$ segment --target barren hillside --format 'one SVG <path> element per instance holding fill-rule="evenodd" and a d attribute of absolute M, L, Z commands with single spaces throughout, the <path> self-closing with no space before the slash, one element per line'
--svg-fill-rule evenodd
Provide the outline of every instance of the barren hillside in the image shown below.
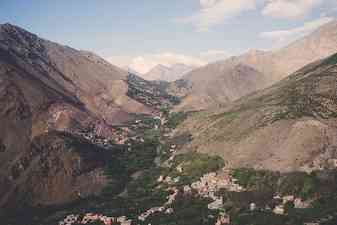
<path fill-rule="evenodd" d="M 226 104 L 232 100 L 236 100 L 250 92 L 264 88 L 284 78 L 304 66 L 315 61 L 329 56 L 333 54 L 337 51 L 337 22 L 334 21 L 321 27 L 311 34 L 281 49 L 273 51 L 264 51 L 252 50 L 240 56 L 230 58 L 226 60 L 207 65 L 192 71 L 184 76 L 182 79 L 189 84 L 190 88 L 186 91 L 185 87 L 179 87 L 175 81 L 171 88 L 172 92 L 186 96 L 182 103 L 175 109 L 180 110 L 190 110 L 203 109 L 220 104 Z M 256 70 L 250 74 L 246 70 L 242 70 L 244 74 L 240 76 L 240 70 L 236 71 L 238 83 L 231 83 L 228 77 L 233 77 L 233 71 L 239 65 L 243 65 Z M 243 86 L 246 91 L 241 92 Z M 256 76 L 257 72 L 261 75 Z"/>
<path fill-rule="evenodd" d="M 195 151 L 220 155 L 233 167 L 251 167 L 282 171 L 303 170 L 312 170 L 322 168 L 328 168 L 334 164 L 337 157 L 336 149 L 337 143 L 336 115 L 337 105 L 336 95 L 337 85 L 337 54 L 326 59 L 307 66 L 271 87 L 251 95 L 246 96 L 224 108 L 217 110 L 196 113 L 184 122 L 178 129 L 178 133 L 191 132 L 194 141 L 184 147 L 185 151 Z"/>

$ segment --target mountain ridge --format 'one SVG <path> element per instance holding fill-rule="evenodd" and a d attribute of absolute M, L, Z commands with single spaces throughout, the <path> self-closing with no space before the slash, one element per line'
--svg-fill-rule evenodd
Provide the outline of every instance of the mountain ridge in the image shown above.
<path fill-rule="evenodd" d="M 196 67 L 192 66 L 191 66 L 181 63 L 177 63 L 169 66 L 163 65 L 164 64 L 159 64 L 154 67 L 149 71 L 146 74 L 140 75 L 143 78 L 150 81 L 159 80 L 170 82 L 172 82 L 179 79 Z"/>
<path fill-rule="evenodd" d="M 223 96 L 223 100 L 220 100 L 200 87 L 203 86 L 203 82 L 210 83 L 220 77 L 227 75 L 227 70 L 232 70 L 236 65 L 241 64 L 251 67 L 262 74 L 264 80 L 261 84 L 254 87 L 255 91 L 266 87 L 284 78 L 304 66 L 315 61 L 329 56 L 333 54 L 337 51 L 337 21 L 335 20 L 319 28 L 311 34 L 292 43 L 283 48 L 272 51 L 265 51 L 255 50 L 239 56 L 235 56 L 223 61 L 221 61 L 198 68 L 185 75 L 182 79 L 186 81 L 191 86 L 187 92 L 183 89 L 185 100 L 183 98 L 181 106 L 177 106 L 176 110 L 202 110 L 215 105 L 213 104 L 229 104 L 226 100 L 229 96 Z M 173 83 L 171 87 L 173 93 L 179 93 L 179 88 Z M 235 93 L 235 87 L 231 87 L 228 91 Z"/>
<path fill-rule="evenodd" d="M 114 140 L 116 133 L 115 125 L 134 119 L 138 114 L 149 115 L 159 111 L 150 104 L 146 105 L 128 96 L 129 88 L 128 73 L 119 68 L 114 66 L 92 53 L 78 50 L 39 38 L 38 36 L 11 24 L 0 25 L 0 121 L 1 125 L 0 138 L 0 207 L 17 207 L 17 202 L 30 205 L 49 205 L 67 203 L 78 199 L 80 194 L 85 197 L 100 193 L 108 182 L 107 178 L 104 174 L 104 168 L 109 161 L 113 160 L 113 156 L 107 153 L 103 146 L 103 141 Z M 151 94 L 146 97 L 151 100 Z"/>
<path fill-rule="evenodd" d="M 219 155 L 223 157 L 229 165 L 235 168 L 244 167 L 279 171 L 283 172 L 301 170 L 308 171 L 319 170 L 323 168 L 334 168 L 334 160 L 336 156 L 335 148 L 337 144 L 335 136 L 337 132 L 335 125 L 336 119 L 337 102 L 335 94 L 337 89 L 336 85 L 337 71 L 337 53 L 330 57 L 310 64 L 272 86 L 241 98 L 225 107 L 197 113 L 193 115 L 178 127 L 177 134 L 188 132 L 192 134 L 193 141 L 184 147 L 182 151 L 189 151 L 194 150 L 205 153 Z"/>

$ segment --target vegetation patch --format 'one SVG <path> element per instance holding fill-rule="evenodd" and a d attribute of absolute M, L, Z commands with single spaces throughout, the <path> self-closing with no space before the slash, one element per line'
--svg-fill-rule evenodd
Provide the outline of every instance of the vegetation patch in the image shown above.
<path fill-rule="evenodd" d="M 307 199 L 314 196 L 315 194 L 319 192 L 319 182 L 315 175 L 311 175 L 306 173 L 296 172 L 288 174 L 286 176 L 280 177 L 278 190 L 280 194 L 287 195 L 293 195 L 298 196 L 304 199 Z"/>
<path fill-rule="evenodd" d="M 173 112 L 169 114 L 167 123 L 166 124 L 167 127 L 171 129 L 174 129 L 181 123 L 186 119 L 187 119 L 187 113 L 183 112 Z"/>
<path fill-rule="evenodd" d="M 232 175 L 237 181 L 237 183 L 246 188 L 251 189 L 263 189 L 267 188 L 274 189 L 276 188 L 276 185 L 280 175 L 277 173 L 269 171 L 263 170 L 255 170 L 251 168 L 238 168 L 240 169 L 235 169 L 232 171 Z"/>
<path fill-rule="evenodd" d="M 324 65 L 333 65 L 337 64 L 337 54 L 335 54 L 331 56 L 325 60 L 323 62 Z"/>
<path fill-rule="evenodd" d="M 283 225 L 287 224 L 296 225 L 301 225 L 303 224 L 296 222 L 298 221 L 293 221 L 289 220 L 286 216 L 278 215 L 275 214 L 271 212 L 261 212 L 255 211 L 257 212 L 249 212 L 243 213 L 235 217 L 234 218 L 232 222 L 233 225 Z"/>
<path fill-rule="evenodd" d="M 170 206 L 173 210 L 172 214 L 156 213 L 150 216 L 145 222 L 141 223 L 142 225 L 153 224 L 160 225 L 158 224 L 173 225 L 214 225 L 216 221 L 218 213 L 216 210 L 209 210 L 207 206 L 211 202 L 210 200 L 197 197 L 189 195 L 178 195 L 176 201 Z"/>
<path fill-rule="evenodd" d="M 172 164 L 172 169 L 168 171 L 166 175 L 172 177 L 172 178 L 176 177 L 180 177 L 180 181 L 177 183 L 181 185 L 190 184 L 198 180 L 205 174 L 216 171 L 224 167 L 224 161 L 221 157 L 217 156 L 210 156 L 210 155 L 193 152 L 184 154 L 177 155 Z M 177 169 L 177 167 L 181 167 L 183 171 L 179 172 Z"/>
<path fill-rule="evenodd" d="M 308 199 L 320 194 L 324 191 L 320 187 L 323 185 L 324 181 L 319 179 L 318 174 L 308 174 L 304 172 L 295 172 L 283 174 L 276 172 L 259 170 L 255 170 L 250 168 L 241 168 L 232 170 L 232 176 L 237 179 L 237 183 L 246 188 L 250 190 L 263 190 L 268 189 L 280 194 L 284 196 L 287 195 L 293 195 L 299 197 L 303 199 Z"/>
<path fill-rule="evenodd" d="M 136 179 L 131 181 L 126 188 L 128 193 L 126 199 L 128 202 L 129 208 L 134 208 L 138 211 L 142 212 L 150 208 L 163 205 L 167 201 L 166 197 L 170 194 L 163 188 L 157 187 L 158 183 L 157 180 L 160 175 L 160 171 L 156 168 L 152 168 L 144 171 L 143 175 Z"/>

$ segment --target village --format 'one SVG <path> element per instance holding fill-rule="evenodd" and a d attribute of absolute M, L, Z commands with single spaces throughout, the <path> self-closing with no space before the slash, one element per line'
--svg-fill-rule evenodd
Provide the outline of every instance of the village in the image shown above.
<path fill-rule="evenodd" d="M 203 198 L 212 199 L 212 202 L 207 205 L 208 209 L 213 210 L 221 210 L 214 225 L 222 225 L 231 224 L 231 220 L 230 215 L 223 210 L 224 202 L 225 204 L 223 197 L 218 195 L 219 191 L 224 189 L 231 192 L 243 192 L 247 190 L 238 184 L 236 179 L 232 176 L 232 171 L 228 168 L 225 167 L 219 171 L 205 174 L 197 181 L 189 185 L 184 185 L 182 189 L 174 185 L 179 181 L 179 177 L 172 177 L 160 175 L 157 180 L 158 185 L 164 184 L 168 185 L 168 190 L 171 194 L 167 196 L 167 201 L 161 206 L 152 207 L 139 215 L 137 220 L 144 222 L 152 215 L 156 213 L 163 213 L 167 215 L 174 213 L 174 208 L 170 207 L 175 200 L 178 194 L 191 195 L 195 194 Z M 88 213 L 81 217 L 78 215 L 68 215 L 63 221 L 59 222 L 59 225 L 72 225 L 76 223 L 81 224 L 86 224 L 91 221 L 100 221 L 106 225 L 118 224 L 125 225 L 131 225 L 133 221 L 129 219 L 125 216 L 121 216 L 116 218 L 97 214 Z M 247 206 L 250 211 L 261 210 L 268 210 L 277 215 L 283 215 L 287 213 L 285 207 L 290 202 L 294 204 L 294 208 L 306 208 L 310 206 L 311 202 L 310 200 L 305 201 L 300 198 L 293 196 L 294 195 L 284 196 L 277 195 L 273 198 L 280 203 L 272 209 L 268 208 L 262 209 L 258 209 L 255 203 L 253 201 Z M 181 165 L 175 169 L 180 173 L 182 173 L 184 169 Z M 169 160 L 170 161 L 174 160 L 174 155 L 172 155 Z M 314 222 L 309 225 L 316 225 Z M 174 148 L 170 149 L 174 152 Z"/>
<path fill-rule="evenodd" d="M 176 200 L 177 194 L 190 195 L 195 195 L 202 198 L 213 200 L 207 206 L 208 210 L 220 211 L 214 225 L 222 225 L 231 224 L 231 218 L 224 208 L 224 197 L 218 194 L 220 190 L 225 190 L 229 192 L 245 192 L 246 190 L 243 186 L 239 185 L 238 180 L 232 176 L 232 169 L 226 166 L 217 171 L 204 174 L 197 181 L 187 184 L 182 187 L 177 186 L 181 179 L 179 175 L 185 171 L 184 165 L 179 165 L 174 168 L 178 175 L 173 177 L 162 174 L 157 179 L 157 186 L 167 186 L 166 190 L 169 194 L 165 203 L 161 205 L 149 208 L 138 215 L 136 220 L 129 219 L 127 215 L 122 215 L 118 217 L 111 217 L 101 214 L 97 214 L 89 212 L 83 215 L 75 214 L 70 214 L 57 224 L 62 225 L 88 224 L 99 220 L 102 224 L 109 225 L 117 224 L 126 225 L 145 223 L 149 217 L 157 213 L 162 213 L 166 215 L 170 215 L 174 213 L 174 209 L 172 205 Z M 139 118 L 134 120 L 123 126 L 114 127 L 115 131 L 109 139 L 98 136 L 95 131 L 90 130 L 80 131 L 76 134 L 89 141 L 105 149 L 110 149 L 117 145 L 126 147 L 126 149 L 131 149 L 132 142 L 144 142 L 144 138 L 139 131 L 153 130 L 164 131 L 162 135 L 167 139 L 172 138 L 171 133 L 171 129 L 167 129 L 164 125 L 167 121 L 164 115 L 160 113 L 158 115 L 150 118 Z M 288 196 L 275 195 L 273 199 L 279 202 L 273 209 L 269 208 L 259 209 L 253 201 L 246 206 L 250 211 L 261 210 L 265 210 L 270 211 L 277 215 L 286 215 L 286 206 L 289 202 L 293 203 L 295 208 L 306 208 L 310 206 L 311 201 L 305 201 L 292 195 Z M 178 153 L 177 151 L 178 147 L 176 144 L 171 144 L 169 148 L 169 156 L 164 165 L 172 169 L 173 163 Z"/>
<path fill-rule="evenodd" d="M 132 221 L 123 216 L 119 217 L 111 217 L 102 215 L 102 214 L 87 213 L 83 216 L 77 215 L 72 214 L 67 216 L 64 220 L 59 222 L 59 225 L 66 225 L 81 224 L 86 225 L 84 224 L 89 224 L 93 222 L 97 222 L 98 221 L 106 225 L 120 224 L 121 225 L 131 225 Z"/>

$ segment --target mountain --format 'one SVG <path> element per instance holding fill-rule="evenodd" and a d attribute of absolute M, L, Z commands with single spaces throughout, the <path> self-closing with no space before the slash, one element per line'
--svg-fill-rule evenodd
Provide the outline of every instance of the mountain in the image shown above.
<path fill-rule="evenodd" d="M 334 21 L 321 27 L 311 34 L 281 49 L 273 51 L 266 51 L 252 50 L 240 56 L 230 58 L 226 60 L 207 65 L 192 71 L 182 78 L 189 87 L 187 91 L 185 86 L 179 88 L 174 83 L 171 87 L 171 91 L 176 94 L 183 93 L 181 95 L 186 97 L 177 108 L 177 110 L 198 110 L 207 108 L 216 104 L 226 104 L 232 100 L 235 100 L 250 92 L 264 88 L 280 80 L 304 66 L 315 61 L 329 56 L 337 51 L 337 21 Z M 239 65 L 243 65 L 249 67 L 263 76 L 258 78 L 254 74 L 251 76 L 241 76 L 241 88 L 248 90 L 243 92 L 237 90 L 237 86 L 228 82 L 224 77 L 233 75 L 233 71 Z M 251 82 L 245 80 L 244 77 L 251 80 L 256 78 L 260 81 L 256 81 L 254 86 L 251 86 Z M 217 88 L 212 88 L 215 83 Z"/>
<path fill-rule="evenodd" d="M 336 97 L 337 83 L 337 53 L 335 55 L 308 65 L 272 86 L 268 88 L 242 98 L 222 108 L 192 114 L 185 122 L 178 127 L 176 135 L 191 133 L 192 141 L 183 147 L 183 151 L 196 151 L 204 153 L 219 155 L 227 162 L 230 167 L 247 167 L 285 172 L 297 170 L 311 171 L 315 170 L 336 168 L 337 154 L 336 150 L 337 142 L 336 136 L 337 130 L 335 125 L 337 121 L 337 101 Z"/>
<path fill-rule="evenodd" d="M 193 110 L 198 110 L 203 106 L 215 106 L 230 102 L 239 98 L 247 94 L 255 91 L 267 85 L 267 76 L 253 68 L 244 64 L 237 63 L 233 64 L 229 63 L 223 64 L 212 64 L 201 69 L 193 72 L 193 82 L 189 78 L 185 84 L 177 84 L 182 81 L 176 81 L 174 87 L 178 87 L 176 93 L 170 86 L 170 92 L 173 94 L 178 95 L 182 92 L 183 101 L 175 108 L 182 110 L 186 109 Z M 213 77 L 205 76 L 204 71 L 207 70 L 207 74 L 213 74 Z M 222 74 L 216 76 L 217 71 L 226 71 Z M 191 81 L 192 85 L 189 85 Z M 185 88 L 184 91 L 181 89 Z"/>
<path fill-rule="evenodd" d="M 141 76 L 145 79 L 148 80 L 159 80 L 171 82 L 179 79 L 187 73 L 191 71 L 194 67 L 183 64 L 175 64 L 171 66 L 166 66 L 159 64 L 153 68 L 147 73 Z"/>
<path fill-rule="evenodd" d="M 108 63 L 93 53 L 80 51 L 45 40 L 18 27 L 8 24 L 2 24 L 0 28 L 0 122 L 1 126 L 0 137 L 0 207 L 9 205 L 15 207 L 17 202 L 22 202 L 21 207 L 26 204 L 39 205 L 59 204 L 78 199 L 78 195 L 87 196 L 101 191 L 107 180 L 103 174 L 103 169 L 113 156 L 81 134 L 86 133 L 92 139 L 109 137 L 117 131 L 111 125 L 119 124 L 134 117 L 134 114 L 149 114 L 153 112 L 151 105 L 146 105 L 135 100 L 128 96 L 129 89 L 128 73 Z"/>

